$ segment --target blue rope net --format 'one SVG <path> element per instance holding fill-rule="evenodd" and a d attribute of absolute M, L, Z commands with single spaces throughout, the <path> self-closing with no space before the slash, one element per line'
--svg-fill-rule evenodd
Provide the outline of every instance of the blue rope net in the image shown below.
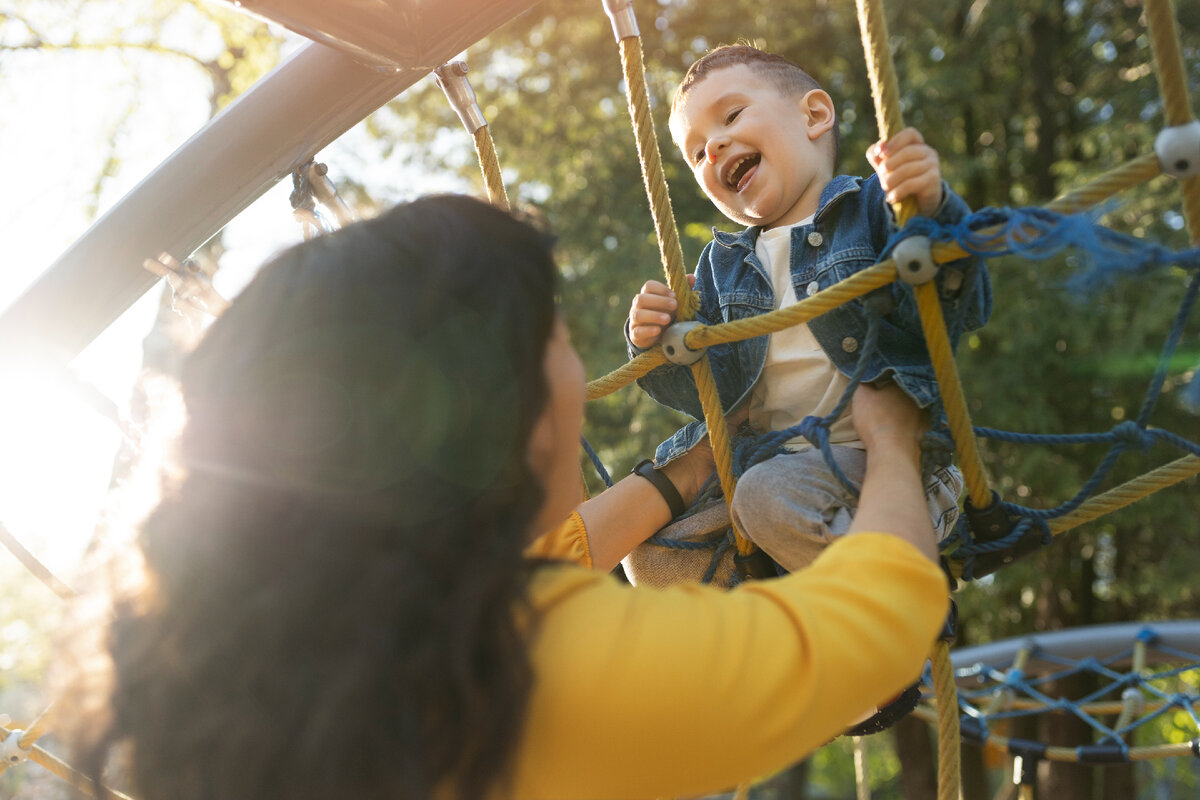
<path fill-rule="evenodd" d="M 1052 714 L 1069 715 L 1083 722 L 1092 733 L 1094 742 L 1053 752 L 1055 759 L 1093 764 L 1123 763 L 1129 761 L 1137 748 L 1158 748 L 1160 752 L 1142 751 L 1141 757 L 1178 755 L 1189 750 L 1200 758 L 1200 652 L 1165 644 L 1153 624 L 1140 628 L 1133 624 L 1128 645 L 1101 657 L 1091 656 L 1076 658 L 1052 650 L 1053 634 L 1044 635 L 1046 645 L 1035 643 L 1023 653 L 1014 646 L 1012 659 L 1007 664 L 957 663 L 955 672 L 963 738 L 979 743 L 999 738 L 1011 754 L 1043 759 L 1049 752 L 1045 743 L 1002 735 L 1006 731 L 1021 728 Z M 1092 689 L 1076 700 L 1054 696 L 1057 684 L 1077 676 L 1085 676 Z M 923 679 L 925 701 L 932 699 L 933 684 L 928 669 Z M 1016 663 L 1024 657 L 1036 663 L 1036 670 L 1022 670 Z M 1146 666 L 1140 668 L 1135 653 L 1140 644 Z"/>
<path fill-rule="evenodd" d="M 1119 423 L 1109 430 L 1075 434 L 1038 434 L 974 427 L 977 437 L 1027 445 L 1052 446 L 1103 444 L 1109 449 L 1074 496 L 1051 508 L 1037 509 L 1001 500 L 998 508 L 1007 522 L 1003 535 L 982 536 L 972 527 L 970 514 L 963 515 L 941 548 L 948 559 L 961 564 L 961 578 L 968 581 L 989 573 L 997 562 L 979 569 L 981 558 L 1014 552 L 1021 554 L 1053 540 L 1048 522 L 1073 512 L 1098 493 L 1125 452 L 1148 452 L 1154 445 L 1163 445 L 1200 458 L 1200 443 L 1149 424 L 1163 389 L 1168 371 L 1200 293 L 1200 248 L 1174 250 L 1106 228 L 1086 214 L 1066 215 L 1036 207 L 1022 208 L 986 208 L 948 226 L 918 216 L 894 235 L 885 252 L 909 236 L 924 235 L 934 242 L 957 244 L 970 255 L 991 259 L 1008 255 L 1040 261 L 1070 253 L 1083 266 L 1062 288 L 1080 294 L 1096 292 L 1122 279 L 1147 279 L 1171 267 L 1191 274 L 1136 418 Z M 821 451 L 832 473 L 851 491 L 858 491 L 836 464 L 829 442 L 829 428 L 845 411 L 878 344 L 880 315 L 895 307 L 869 295 L 860 301 L 872 319 L 860 350 L 859 366 L 833 411 L 825 417 L 809 416 L 792 428 L 757 435 L 744 429 L 734 440 L 734 472 L 739 478 L 747 469 L 781 452 L 786 442 L 799 436 Z M 931 411 L 935 425 L 923 444 L 925 467 L 947 464 L 953 448 L 939 402 Z M 690 542 L 659 536 L 648 542 L 671 549 L 714 550 L 709 578 L 732 543 L 731 529 Z M 1199 368 L 1180 400 L 1184 407 L 1200 411 L 1200 372 Z M 962 318 L 947 318 L 949 331 L 962 331 Z M 602 476 L 607 474 L 589 446 L 588 453 Z M 910 290 L 905 284 L 896 283 L 891 296 Z M 703 495 L 705 500 L 720 496 L 719 487 Z M 962 270 L 957 261 L 941 268 Z"/>

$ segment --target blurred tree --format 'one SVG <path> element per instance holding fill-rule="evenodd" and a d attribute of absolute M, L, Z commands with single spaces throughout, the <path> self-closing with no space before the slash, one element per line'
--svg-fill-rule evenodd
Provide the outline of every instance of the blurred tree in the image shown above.
<path fill-rule="evenodd" d="M 1150 148 L 1162 116 L 1141 5 L 1133 0 L 1071 0 L 1054 6 L 1030 0 L 914 0 L 886 3 L 905 115 L 942 154 L 943 175 L 974 207 L 1037 204 Z M 575 339 L 593 378 L 625 361 L 621 328 L 631 298 L 645 280 L 662 276 L 629 125 L 616 46 L 600 5 L 548 0 L 469 50 L 471 78 L 489 120 L 513 200 L 544 218 L 559 238 L 564 275 L 563 302 Z M 1102 431 L 1136 415 L 1186 276 L 1171 271 L 1074 295 L 1063 284 L 1081 266 L 1076 258 L 1031 263 L 1006 258 L 991 264 L 997 311 L 987 329 L 965 339 L 959 362 L 972 414 L 979 425 L 1032 432 Z M 1195 616 L 1197 555 L 1185 534 L 1196 530 L 1189 490 L 1176 488 L 1065 536 L 1045 550 L 961 591 L 964 643 L 1105 621 Z M 745 39 L 789 56 L 823 80 L 839 107 L 843 171 L 864 174 L 862 153 L 877 134 L 853 5 L 819 0 L 702 3 L 695 0 L 644 0 L 637 5 L 656 120 L 687 262 L 693 264 L 714 225 L 733 230 L 699 192 L 665 132 L 667 99 L 688 64 L 713 45 Z M 49 58 L 64 49 L 119 48 L 191 60 L 211 78 L 210 112 L 218 109 L 275 60 L 275 44 L 263 26 L 209 4 L 16 0 L 0 13 L 0 76 L 8 54 L 33 49 Z M 426 81 L 368 120 L 381 158 L 403 144 L 413 162 L 435 164 L 478 183 L 471 142 L 433 84 Z M 984 443 L 985 463 L 1002 498 L 1048 508 L 1072 496 L 1103 454 L 1095 448 L 1050 448 Z M 679 416 L 630 388 L 588 407 L 588 431 L 609 469 L 621 474 L 682 422 Z M 1105 207 L 1103 220 L 1115 228 L 1177 248 L 1187 246 L 1176 183 L 1163 177 Z M 871 747 L 878 797 L 928 798 L 930 765 L 911 725 L 902 726 L 907 789 L 898 788 L 894 751 Z M 1041 788 L 1064 799 L 1137 796 L 1133 770 L 1092 771 L 1050 768 Z M 1195 437 L 1196 421 L 1176 404 L 1176 394 L 1200 357 L 1192 326 L 1152 423 Z M 844 749 L 812 759 L 809 784 L 846 797 L 851 780 Z M 1177 8 L 1191 87 L 1200 83 L 1200 5 L 1188 1 Z M 1112 480 L 1123 480 L 1171 456 L 1158 451 L 1128 455 Z M 205 49 L 177 51 L 174 27 L 208 31 Z M 1087 732 L 1059 725 L 1027 734 L 1055 742 L 1084 742 Z M 1179 786 L 1196 786 L 1196 774 L 1180 764 L 1170 778 Z M 977 750 L 966 750 L 975 776 L 984 774 Z M 115 149 L 99 181 L 120 163 Z M 371 191 L 369 169 L 356 182 Z M 983 796 L 978 776 L 968 796 Z"/>
<path fill-rule="evenodd" d="M 906 117 L 942 154 L 944 177 L 976 207 L 1040 203 L 1150 148 L 1162 116 L 1141 5 L 1123 0 L 1076 0 L 1051 7 L 1031 0 L 921 1 L 886 5 Z M 560 237 L 567 317 L 593 377 L 624 361 L 621 328 L 630 299 L 644 281 L 661 275 L 622 95 L 617 51 L 605 17 L 561 0 L 548 1 L 469 51 L 472 79 L 490 121 L 513 198 L 536 209 Z M 1073 258 L 1047 262 L 999 261 L 991 265 L 998 309 L 988 328 L 967 340 L 959 359 L 976 424 L 1032 432 L 1102 431 L 1135 416 L 1183 288 L 1184 275 L 1170 272 L 1074 295 L 1062 286 L 1081 264 Z M 1186 489 L 1175 489 L 1065 536 L 1053 546 L 962 592 L 964 642 L 1120 619 L 1194 615 L 1193 573 L 1200 563 L 1169 530 L 1194 530 Z M 666 134 L 665 113 L 671 90 L 689 63 L 715 44 L 747 40 L 794 58 L 824 82 L 839 106 L 843 170 L 863 174 L 862 151 L 877 135 L 852 5 L 818 0 L 719 4 L 661 0 L 637 5 L 657 123 L 687 261 L 694 261 L 714 224 L 730 230 L 697 189 Z M 1040 508 L 1062 503 L 1081 486 L 1103 453 L 1093 448 L 1047 448 L 987 443 L 983 452 L 994 484 L 1003 498 Z M 630 389 L 588 407 L 588 428 L 606 463 L 620 473 L 678 425 L 679 417 Z M 1176 183 L 1163 177 L 1105 207 L 1106 224 L 1177 248 L 1186 246 Z M 1132 772 L 1050 769 L 1042 788 L 1067 798 L 1132 796 Z M 432 126 L 454 129 L 457 124 L 434 89 L 426 86 L 390 106 L 433 151 L 446 148 L 447 135 L 428 136 Z M 1200 353 L 1192 344 L 1173 365 L 1153 424 L 1194 435 L 1196 419 L 1180 410 L 1174 397 Z M 1178 11 L 1193 86 L 1200 77 L 1200 8 L 1186 3 Z M 1128 478 L 1174 455 L 1158 452 L 1127 455 L 1113 482 Z M 1080 743 L 1088 733 L 1069 724 L 1038 733 L 1049 741 Z M 465 176 L 475 169 L 465 156 L 458 161 Z M 927 797 L 929 790 L 912 788 L 907 798 Z"/>

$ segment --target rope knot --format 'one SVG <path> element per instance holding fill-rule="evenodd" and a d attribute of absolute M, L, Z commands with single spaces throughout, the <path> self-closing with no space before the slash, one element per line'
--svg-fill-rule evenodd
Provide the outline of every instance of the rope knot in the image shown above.
<path fill-rule="evenodd" d="M 1149 432 L 1133 421 L 1125 421 L 1115 426 L 1112 430 L 1112 434 L 1117 443 L 1129 448 L 1135 448 L 1143 452 L 1148 451 L 1155 440 Z"/>

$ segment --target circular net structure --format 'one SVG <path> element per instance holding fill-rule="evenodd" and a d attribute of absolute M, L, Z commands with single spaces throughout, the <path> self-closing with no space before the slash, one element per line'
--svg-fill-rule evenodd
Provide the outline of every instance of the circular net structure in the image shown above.
<path fill-rule="evenodd" d="M 955 650 L 951 653 L 963 738 L 1009 754 L 1014 763 L 1014 782 L 1030 786 L 1037 763 L 1046 760 L 1101 766 L 1177 756 L 1200 756 L 1200 620 L 1145 623 L 1135 622 L 1089 626 L 1019 637 Z M 1067 716 L 1081 722 L 1091 739 L 1069 746 L 1048 744 L 1023 733 L 1032 732 L 1049 716 Z M 918 709 L 918 715 L 932 722 L 936 714 L 928 703 Z"/>

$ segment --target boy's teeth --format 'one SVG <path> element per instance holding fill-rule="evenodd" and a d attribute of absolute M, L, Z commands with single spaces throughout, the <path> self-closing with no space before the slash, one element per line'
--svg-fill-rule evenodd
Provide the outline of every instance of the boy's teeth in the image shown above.
<path fill-rule="evenodd" d="M 759 163 L 762 157 L 756 154 L 752 154 L 743 157 L 734 165 L 728 174 L 727 182 L 730 187 L 735 190 L 739 190 L 742 178 L 755 166 Z"/>

